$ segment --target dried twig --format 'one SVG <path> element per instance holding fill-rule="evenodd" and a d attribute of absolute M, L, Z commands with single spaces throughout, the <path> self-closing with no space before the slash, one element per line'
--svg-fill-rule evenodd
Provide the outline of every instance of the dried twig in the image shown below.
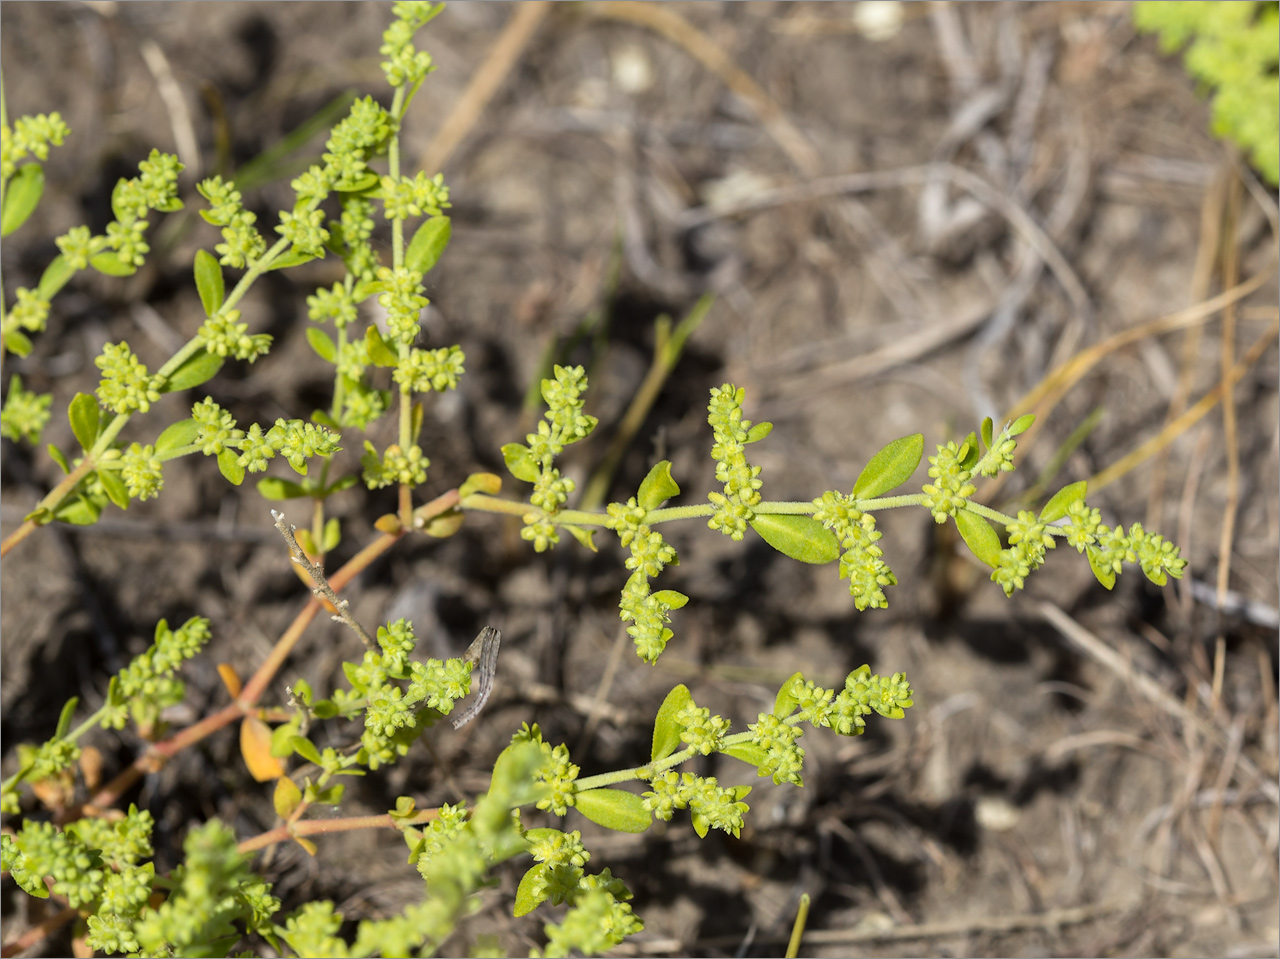
<path fill-rule="evenodd" d="M 313 584 L 312 591 L 314 595 L 328 602 L 335 611 L 333 619 L 342 622 L 355 631 L 366 647 L 374 647 L 374 641 L 349 612 L 349 601 L 338 597 L 324 576 L 323 567 L 312 563 L 297 542 L 294 532 L 296 528 L 288 523 L 283 513 L 271 509 L 275 527 L 285 539 L 289 547 L 293 562 L 302 568 L 310 577 Z"/>

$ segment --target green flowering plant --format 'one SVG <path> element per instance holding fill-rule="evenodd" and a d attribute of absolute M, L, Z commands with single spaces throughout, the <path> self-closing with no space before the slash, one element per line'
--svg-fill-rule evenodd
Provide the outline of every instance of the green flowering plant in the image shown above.
<path fill-rule="evenodd" d="M 1134 24 L 1141 30 L 1158 34 L 1162 51 L 1169 54 L 1187 46 L 1184 62 L 1187 71 L 1212 97 L 1212 132 L 1238 144 L 1273 188 L 1280 182 L 1280 91 L 1276 78 L 1280 57 L 1280 15 L 1274 2 L 1215 3 L 1211 2 L 1162 2 L 1158 0 L 1144 0 L 1133 5 Z"/>
<path fill-rule="evenodd" d="M 497 651 L 497 631 L 482 630 L 475 653 L 440 660 L 420 654 L 413 624 L 400 618 L 366 634 L 338 593 L 376 558 L 407 535 L 450 536 L 474 513 L 519 517 L 522 537 L 538 554 L 562 545 L 562 532 L 592 551 L 597 529 L 613 533 L 625 554 L 618 612 L 642 662 L 655 663 L 675 636 L 672 617 L 690 597 L 652 583 L 679 560 L 661 525 L 695 518 L 735 542 L 755 534 L 790 559 L 835 567 L 860 611 L 885 607 L 896 583 L 876 522 L 882 509 L 923 506 L 938 524 L 951 523 L 1007 596 L 1020 589 L 1061 538 L 1078 550 L 1107 589 L 1128 562 L 1160 586 L 1186 566 L 1174 545 L 1141 527 L 1105 527 L 1080 482 L 1061 489 L 1039 510 L 1009 515 L 975 501 L 978 479 L 1011 471 L 1018 438 L 1033 425 L 1028 415 L 938 446 L 919 492 L 897 493 L 923 462 L 923 434 L 899 438 L 872 455 L 850 490 L 794 502 L 765 500 L 762 468 L 749 460 L 748 447 L 769 437 L 773 424 L 745 419 L 746 391 L 730 382 L 711 389 L 707 407 L 717 488 L 684 505 L 669 461 L 657 462 L 627 501 L 591 509 L 556 460 L 599 426 L 586 409 L 589 376 L 580 366 L 554 365 L 539 386 L 547 409 L 535 429 L 500 450 L 510 475 L 531 488 L 525 498 L 502 497 L 502 478 L 481 472 L 424 504 L 413 501 L 432 463 L 419 442 L 426 398 L 457 388 L 467 360 L 460 345 L 421 346 L 424 281 L 450 243 L 449 191 L 440 174 L 401 171 L 399 126 L 433 63 L 413 40 L 441 5 L 400 0 L 380 49 L 391 105 L 366 96 L 331 130 L 320 159 L 292 181 L 294 204 L 265 232 L 233 181 L 215 176 L 198 183 L 202 217 L 221 237 L 193 255 L 193 279 L 205 315 L 195 335 L 152 371 L 126 342 L 108 343 L 94 362 L 101 375 L 96 390 L 76 394 L 65 411 L 80 453 L 47 449 L 65 475 L 0 547 L 6 554 L 50 522 L 93 524 L 107 508 L 163 495 L 165 464 L 182 456 L 209 456 L 233 485 L 283 459 L 297 478 L 262 475 L 256 489 L 270 501 L 308 500 L 311 525 L 297 530 L 276 514 L 293 561 L 315 594 L 247 681 L 230 666 L 219 667 L 230 700 L 197 722 L 172 730 L 167 710 L 186 697 L 179 670 L 213 640 L 209 620 L 195 615 L 177 629 L 160 620 L 151 646 L 110 679 L 101 706 L 77 723 L 78 700 L 68 701 L 49 740 L 18 748 L 18 768 L 0 784 L 3 868 L 28 895 L 55 900 L 90 950 L 131 955 L 227 955 L 244 941 L 280 956 L 436 954 L 504 862 L 529 856 L 511 908 L 516 917 L 546 906 L 567 906 L 558 922 L 546 921 L 541 956 L 603 953 L 643 928 L 624 877 L 593 867 L 580 830 L 540 824 L 574 816 L 613 830 L 640 834 L 687 811 L 694 832 L 741 836 L 752 786 L 679 768 L 718 753 L 778 785 L 804 786 L 805 732 L 863 735 L 870 715 L 901 720 L 914 701 L 908 677 L 857 668 L 828 687 L 798 671 L 779 687 L 772 708 L 738 731 L 677 684 L 656 711 L 649 758 L 638 766 L 585 774 L 566 745 L 549 743 L 536 723 L 525 723 L 495 762 L 488 790 L 468 802 L 422 810 L 408 794 L 382 816 L 316 816 L 316 807 L 342 804 L 345 777 L 384 773 L 444 716 L 460 726 L 482 708 Z M 240 308 L 262 275 L 329 255 L 342 262 L 343 277 L 306 297 L 308 345 L 333 371 L 330 405 L 302 418 L 242 424 L 208 395 L 194 397 L 189 416 L 158 428 L 145 425 L 163 395 L 202 387 L 228 362 L 253 363 L 272 349 L 271 337 L 251 330 Z M 158 871 L 149 811 L 116 809 L 131 786 L 183 750 L 236 723 L 248 772 L 271 788 L 279 826 L 243 840 L 216 819 L 188 830 L 176 869 Z M 254 852 L 287 841 L 317 855 L 316 835 L 367 828 L 396 829 L 424 883 L 421 902 L 349 930 L 333 902 L 305 902 L 287 912 L 251 863 Z M 154 151 L 112 193 L 113 222 L 97 237 L 86 226 L 68 230 L 34 290 L 19 289 L 0 317 L 0 354 L 28 354 L 56 296 L 80 270 L 125 277 L 145 262 L 150 215 L 180 210 L 177 158 Z M 40 161 L 70 133 L 56 113 L 4 122 L 0 217 L 6 236 L 26 223 L 44 188 Z M 326 607 L 361 636 L 364 654 L 343 664 L 342 685 L 324 691 L 296 678 L 284 702 L 263 703 L 268 689 L 314 617 Z M 379 535 L 334 573 L 322 566 L 341 538 L 339 520 L 325 511 L 331 495 L 362 483 L 370 490 L 395 485 L 399 508 L 376 521 Z M 85 735 L 127 728 L 146 744 L 136 759 L 103 786 L 80 780 Z M 11 376 L 0 424 L 7 439 L 36 444 L 53 403 Z M 675 330 L 660 326 L 654 370 L 667 372 L 707 308 L 705 301 Z M 384 446 L 347 437 L 393 415 L 396 440 Z M 343 447 L 361 450 L 359 473 L 335 473 Z M 383 322 L 361 325 L 360 306 L 377 304 Z M 380 227 L 390 233 L 389 262 L 374 239 Z"/>

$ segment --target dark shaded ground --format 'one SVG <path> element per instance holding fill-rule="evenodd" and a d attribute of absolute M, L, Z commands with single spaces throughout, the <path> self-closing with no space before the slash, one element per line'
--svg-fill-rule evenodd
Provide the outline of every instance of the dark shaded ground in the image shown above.
<path fill-rule="evenodd" d="M 921 429 L 929 449 L 1002 412 L 1075 351 L 1219 291 L 1194 280 L 1205 223 L 1224 217 L 1212 185 L 1235 169 L 1180 68 L 1132 30 L 1125 4 L 907 5 L 901 32 L 879 43 L 853 30 L 853 3 L 671 4 L 759 84 L 782 112 L 769 124 L 669 38 L 577 7 L 556 6 L 449 163 L 455 240 L 431 278 L 430 342 L 461 344 L 469 357 L 464 387 L 429 410 L 423 445 L 433 460 L 428 496 L 502 463 L 498 449 L 530 428 L 520 401 L 548 346 L 602 308 L 607 325 L 563 357 L 589 365 L 600 434 L 566 459 L 580 478 L 600 455 L 648 363 L 657 314 L 682 315 L 705 289 L 719 298 L 623 463 L 609 498 L 626 498 L 654 459 L 668 456 L 689 495 L 713 488 L 706 390 L 729 379 L 748 388 L 748 416 L 777 426 L 752 452 L 771 499 L 811 498 L 827 488 L 848 489 L 870 453 L 892 438 Z M 1277 955 L 1277 809 L 1243 762 L 1277 778 L 1276 637 L 1278 515 L 1276 352 L 1270 348 L 1236 388 L 1240 482 L 1230 485 L 1219 410 L 1091 499 L 1109 522 L 1143 522 L 1182 544 L 1190 578 L 1161 592 L 1130 570 L 1110 595 L 1064 549 L 1010 602 L 920 510 L 883 516 L 884 547 L 900 581 L 886 610 L 857 614 L 833 567 L 811 568 L 689 524 L 670 533 L 682 560 L 662 581 L 691 595 L 668 651 L 652 670 L 615 644 L 622 559 L 611 545 L 594 557 L 570 543 L 538 557 L 499 516 L 475 516 L 449 541 L 406 540 L 348 591 L 364 624 L 410 615 L 436 650 L 460 649 L 485 622 L 505 631 L 497 693 L 477 724 L 431 734 L 446 775 L 425 750 L 350 789 L 346 813 L 383 811 L 403 792 L 429 807 L 483 790 L 494 757 L 522 721 L 534 720 L 590 774 L 643 762 L 657 705 L 676 681 L 743 729 L 795 668 L 831 685 L 861 663 L 912 677 L 916 708 L 854 741 L 810 733 L 804 790 L 756 782 L 743 838 L 698 840 L 683 816 L 640 837 L 603 833 L 575 817 L 595 858 L 629 883 L 647 929 L 618 954 L 767 955 L 781 951 L 801 891 L 813 896 L 807 955 Z M 3 246 L 5 290 L 34 283 L 68 225 L 105 222 L 109 187 L 154 145 L 171 151 L 183 122 L 165 105 L 142 51 L 154 43 L 173 69 L 207 173 L 222 147 L 243 164 L 349 86 L 386 99 L 375 54 L 388 12 L 382 3 L 6 4 L 0 7 L 9 116 L 60 109 L 75 135 L 48 163 L 49 188 L 37 218 Z M 212 617 L 216 645 L 188 669 L 191 711 L 171 718 L 180 726 L 226 701 L 214 664 L 252 672 L 305 599 L 256 491 L 231 489 L 207 461 L 167 467 L 165 495 L 87 530 L 43 529 L 3 563 L 4 771 L 18 743 L 47 737 L 66 698 L 99 703 L 107 675 L 145 645 L 158 618 Z M 1097 473 L 1161 430 L 1169 409 L 1193 403 L 1220 379 L 1220 322 L 1197 340 L 1178 332 L 1111 351 L 1051 412 L 995 503 L 1026 490 L 1094 409 L 1097 426 L 1045 482 L 1053 488 Z M 212 227 L 171 218 L 165 255 L 129 281 L 79 280 L 61 295 L 32 358 L 5 363 L 63 410 L 75 391 L 92 389 L 100 344 L 126 338 L 153 367 L 200 324 L 190 256 L 216 241 Z M 227 369 L 209 390 L 222 405 L 261 420 L 304 415 L 326 401 L 327 377 L 304 342 L 305 294 L 336 276 L 325 264 L 261 283 L 244 317 L 276 338 L 274 353 L 251 369 Z M 349 919 L 393 914 L 422 893 L 398 836 L 362 833 L 322 841 L 318 859 L 281 846 L 261 864 L 287 906 L 332 897 Z M 161 869 L 191 821 L 219 815 L 246 838 L 274 825 L 269 790 L 248 778 L 230 730 L 183 754 L 132 797 L 156 813 Z M 420 36 L 439 64 L 408 117 L 405 156 L 418 158 L 499 35 L 514 5 L 455 3 Z M 868 191 L 714 218 L 696 215 L 824 174 L 904 170 L 937 160 L 982 178 L 991 194 L 889 172 Z M 511 863 L 451 951 L 494 931 L 512 956 L 539 942 L 544 916 L 509 919 L 520 865 Z M 1244 278 L 1275 267 L 1275 197 L 1252 192 L 1226 235 Z M 327 691 L 359 643 L 336 626 L 317 622 L 277 686 L 300 675 Z M 48 458 L 4 441 L 6 534 L 56 477 Z M 1045 621 L 1051 601 L 1172 696 L 1174 716 Z M 349 492 L 337 501 L 346 534 L 330 568 L 354 553 L 393 498 Z M 1211 604 L 1227 500 L 1238 495 L 1229 585 L 1258 615 L 1218 614 Z M 1277 297 L 1274 277 L 1238 309 L 1237 356 L 1265 331 Z M 126 438 L 147 440 L 184 408 L 169 397 Z M 5 882 L 6 940 L 35 917 Z M 101 737 L 108 776 L 134 756 L 138 743 Z M 286 176 L 256 197 L 262 213 L 290 203 Z M 608 265 L 621 233 L 625 266 L 611 294 Z M 71 432 L 59 413 L 45 438 L 68 448 Z M 726 782 L 747 781 L 729 762 L 702 766 Z M 593 696 L 610 708 L 589 720 Z"/>

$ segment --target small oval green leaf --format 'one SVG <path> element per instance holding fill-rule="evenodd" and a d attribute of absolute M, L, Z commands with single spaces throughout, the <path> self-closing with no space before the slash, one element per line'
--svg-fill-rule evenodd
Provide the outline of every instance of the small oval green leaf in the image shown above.
<path fill-rule="evenodd" d="M 1098 551 L 1092 548 L 1087 548 L 1086 553 L 1090 567 L 1098 581 L 1108 590 L 1113 589 L 1116 579 L 1116 574 L 1114 569 L 1101 563 Z"/>
<path fill-rule="evenodd" d="M 653 466 L 640 485 L 637 496 L 637 503 L 646 510 L 656 509 L 665 501 L 679 495 L 681 489 L 671 476 L 671 464 L 669 460 L 663 460 Z"/>
<path fill-rule="evenodd" d="M 71 724 L 78 702 L 78 697 L 73 697 L 65 703 L 60 715 L 53 737 L 55 739 L 60 739 L 64 738 L 71 728 Z"/>
<path fill-rule="evenodd" d="M 92 525 L 98 521 L 104 504 L 81 493 L 73 499 L 65 502 L 55 512 L 55 519 L 74 525 Z"/>
<path fill-rule="evenodd" d="M 873 456 L 861 472 L 854 485 L 852 495 L 858 498 L 872 498 L 880 496 L 907 481 L 919 464 L 923 453 L 923 435 L 918 433 L 891 441 Z"/>
<path fill-rule="evenodd" d="M 127 488 L 118 471 L 101 469 L 97 474 L 103 488 L 111 502 L 122 510 L 127 509 L 130 501 Z"/>
<path fill-rule="evenodd" d="M 155 446 L 156 455 L 161 456 L 190 445 L 194 443 L 199 433 L 199 427 L 193 418 L 187 418 L 165 428 L 157 439 Z"/>
<path fill-rule="evenodd" d="M 980 431 L 984 449 L 988 449 L 992 448 L 994 423 L 992 417 L 986 417 L 982 422 Z"/>
<path fill-rule="evenodd" d="M 218 465 L 221 472 L 228 481 L 237 486 L 243 482 L 245 474 L 245 467 L 239 465 L 239 452 L 229 448 L 224 448 L 217 456 Z"/>
<path fill-rule="evenodd" d="M 530 448 L 516 442 L 503 445 L 501 451 L 508 469 L 514 477 L 526 482 L 536 482 L 541 474 L 540 466 L 534 461 Z"/>
<path fill-rule="evenodd" d="M 720 751 L 725 754 L 755 767 L 759 772 L 759 767 L 764 763 L 768 756 L 767 750 L 761 746 L 750 741 L 746 741 L 725 747 Z"/>
<path fill-rule="evenodd" d="M 81 392 L 76 394 L 68 408 L 68 416 L 73 433 L 83 449 L 87 452 L 92 448 L 97 438 L 100 420 L 100 410 L 95 396 Z"/>
<path fill-rule="evenodd" d="M 961 467 L 970 471 L 977 463 L 981 456 L 976 432 L 971 431 L 966 438 L 965 442 L 961 445 L 959 454 L 957 458 Z"/>
<path fill-rule="evenodd" d="M 224 362 L 224 358 L 208 352 L 202 347 L 171 374 L 161 388 L 161 392 L 167 393 L 191 388 L 205 383 L 219 371 Z"/>
<path fill-rule="evenodd" d="M 323 531 L 322 549 L 324 553 L 329 553 L 338 546 L 341 540 L 341 533 L 340 522 L 337 517 L 332 517 L 326 521 Z"/>
<path fill-rule="evenodd" d="M 459 499 L 464 499 L 473 494 L 481 494 L 495 496 L 501 492 L 502 479 L 496 474 L 482 472 L 470 474 L 458 489 Z"/>
<path fill-rule="evenodd" d="M 549 884 L 542 880 L 548 868 L 548 863 L 537 863 L 526 872 L 520 881 L 514 903 L 513 915 L 518 918 L 528 914 L 549 897 Z"/>
<path fill-rule="evenodd" d="M 267 271 L 271 271 L 291 268 L 311 261 L 318 258 L 319 254 L 305 252 L 295 249 L 291 249 L 278 257 L 267 267 Z"/>
<path fill-rule="evenodd" d="M 278 501 L 303 497 L 310 494 L 299 484 L 290 480 L 276 477 L 267 477 L 259 480 L 256 485 L 260 495 L 269 500 Z"/>
<path fill-rule="evenodd" d="M 956 524 L 964 540 L 974 554 L 983 562 L 993 568 L 999 564 L 999 558 L 1002 547 L 999 535 L 986 519 L 967 509 L 960 509 L 955 516 Z"/>
<path fill-rule="evenodd" d="M 765 438 L 773 431 L 773 425 L 771 422 L 757 422 L 750 427 L 744 442 L 748 444 L 756 442 Z"/>
<path fill-rule="evenodd" d="M 223 304 L 225 297 L 225 284 L 221 266 L 216 257 L 201 248 L 196 253 L 194 260 L 194 275 L 198 293 L 207 317 L 213 317 Z"/>
<path fill-rule="evenodd" d="M 306 329 L 306 338 L 313 351 L 322 359 L 330 363 L 337 363 L 337 346 L 329 335 L 322 329 L 313 326 Z"/>
<path fill-rule="evenodd" d="M 47 445 L 47 451 L 52 459 L 58 464 L 65 474 L 69 474 L 71 470 L 69 462 L 61 449 L 54 444 L 51 443 Z"/>
<path fill-rule="evenodd" d="M 386 368 L 395 367 L 398 362 L 397 354 L 387 345 L 378 328 L 375 324 L 370 324 L 366 332 L 366 349 L 371 362 L 378 366 Z"/>
<path fill-rule="evenodd" d="M 1027 431 L 1034 423 L 1036 418 L 1034 414 L 1027 413 L 1016 419 L 1006 432 L 1009 437 L 1015 437 Z"/>
<path fill-rule="evenodd" d="M 684 684 L 679 684 L 668 693 L 657 714 L 655 721 L 651 758 L 654 762 L 663 759 L 675 752 L 681 745 L 681 734 L 684 728 L 675 718 L 683 708 L 692 701 L 691 693 Z"/>
<path fill-rule="evenodd" d="M 839 556 L 839 544 L 834 534 L 820 523 L 809 516 L 793 514 L 757 514 L 750 524 L 770 545 L 787 556 L 802 562 L 819 565 L 834 561 Z"/>
<path fill-rule="evenodd" d="M 77 271 L 64 255 L 60 254 L 49 263 L 42 275 L 36 292 L 43 300 L 51 300 L 54 296 Z"/>
<path fill-rule="evenodd" d="M 652 822 L 652 815 L 645 807 L 641 796 L 619 789 L 599 788 L 577 793 L 575 799 L 575 808 L 588 819 L 596 824 L 615 831 L 630 833 L 641 833 L 648 829 Z"/>
<path fill-rule="evenodd" d="M 410 269 L 424 274 L 430 271 L 440 258 L 451 237 L 451 222 L 448 216 L 435 216 L 426 220 L 415 233 L 405 254 L 405 265 Z"/>
<path fill-rule="evenodd" d="M 115 277 L 121 277 L 133 275 L 136 271 L 136 267 L 131 263 L 124 262 L 115 250 L 106 250 L 91 257 L 89 262 L 92 267 L 105 275 Z"/>
<path fill-rule="evenodd" d="M 290 742 L 295 753 L 301 756 L 308 761 L 317 765 L 321 764 L 321 756 L 316 746 L 308 738 L 298 735 L 296 735 L 291 738 Z"/>
<path fill-rule="evenodd" d="M 7 184 L 2 211 L 0 215 L 0 237 L 8 236 L 19 228 L 27 220 L 38 204 L 44 188 L 44 173 L 41 165 L 37 163 L 28 163 L 19 167 Z"/>
<path fill-rule="evenodd" d="M 598 552 L 598 549 L 594 543 L 593 539 L 596 529 L 588 529 L 572 524 L 561 524 L 561 528 L 567 531 L 582 545 L 592 552 Z"/>
<path fill-rule="evenodd" d="M 686 605 L 689 600 L 688 596 L 674 589 L 665 589 L 653 593 L 651 598 L 656 601 L 664 604 L 671 610 L 679 609 Z"/>
<path fill-rule="evenodd" d="M 1039 517 L 1040 521 L 1046 523 L 1052 523 L 1065 516 L 1072 505 L 1077 502 L 1083 502 L 1087 493 L 1087 481 L 1078 481 L 1067 486 L 1058 491 L 1046 504 Z"/>
<path fill-rule="evenodd" d="M 19 330 L 14 329 L 6 332 L 3 340 L 4 348 L 19 357 L 26 357 L 31 353 L 33 346 L 29 338 Z"/>
<path fill-rule="evenodd" d="M 775 699 L 774 715 L 780 718 L 788 716 L 793 712 L 798 702 L 793 691 L 796 681 L 804 681 L 802 672 L 796 672 L 782 684 Z"/>

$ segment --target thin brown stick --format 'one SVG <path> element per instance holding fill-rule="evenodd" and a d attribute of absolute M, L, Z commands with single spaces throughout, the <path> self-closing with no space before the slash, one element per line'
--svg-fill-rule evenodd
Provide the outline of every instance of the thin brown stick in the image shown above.
<path fill-rule="evenodd" d="M 356 620 L 349 610 L 349 600 L 339 598 L 324 575 L 323 566 L 313 563 L 298 543 L 294 534 L 296 528 L 288 522 L 283 513 L 272 508 L 271 512 L 275 526 L 285 540 L 291 553 L 291 560 L 305 571 L 311 580 L 313 595 L 323 599 L 335 610 L 333 618 L 345 624 L 355 632 L 366 648 L 374 648 L 374 642 L 362 625 Z"/>
<path fill-rule="evenodd" d="M 741 98 L 758 117 L 768 133 L 798 169 L 810 176 L 820 171 L 821 161 L 813 146 L 791 122 L 776 101 L 748 74 L 736 66 L 725 50 L 666 4 L 628 0 L 598 0 L 583 4 L 583 9 L 590 15 L 633 23 L 655 31 L 673 42 L 720 79 L 734 93 Z"/>
<path fill-rule="evenodd" d="M 1280 330 L 1280 319 L 1271 324 L 1246 353 L 1242 359 L 1231 367 L 1228 376 L 1207 393 L 1193 406 L 1153 437 L 1089 479 L 1089 491 L 1095 492 L 1115 481 L 1158 450 L 1163 448 L 1209 412 L 1231 389 L 1276 341 L 1276 335 Z"/>
<path fill-rule="evenodd" d="M 1220 744 L 1225 744 L 1227 736 L 1217 725 L 1186 706 L 1148 675 L 1135 670 L 1130 662 L 1054 604 L 1044 601 L 1037 605 L 1038 612 L 1065 637 L 1096 661 L 1126 681 L 1145 699 L 1182 723 L 1185 727 L 1191 727 Z M 1272 803 L 1280 805 L 1280 786 L 1261 772 L 1247 757 L 1240 755 L 1237 765 L 1245 776 L 1256 781 L 1256 785 Z"/>
<path fill-rule="evenodd" d="M 1230 560 L 1239 501 L 1240 475 L 1236 408 L 1233 388 L 1228 385 L 1222 393 L 1222 412 L 1227 464 L 1227 493 L 1220 533 L 1217 578 L 1217 587 L 1220 604 L 1224 599 L 1229 585 Z M 1237 281 L 1239 249 L 1235 236 L 1240 213 L 1241 191 L 1238 180 L 1232 182 L 1228 197 L 1223 266 L 1223 282 L 1226 287 L 1232 285 Z M 1221 333 L 1221 378 L 1224 383 L 1229 383 L 1235 354 L 1236 317 L 1235 303 L 1224 306 Z M 1220 638 L 1221 656 L 1225 656 L 1225 645 Z M 1215 667 L 1215 675 L 1221 670 Z"/>
<path fill-rule="evenodd" d="M 480 117 L 488 104 L 519 59 L 526 46 L 552 6 L 549 0 L 527 0 L 516 5 L 515 11 L 488 55 L 472 77 L 467 87 L 439 128 L 419 160 L 418 168 L 432 174 L 441 170 Z"/>
<path fill-rule="evenodd" d="M 406 821 L 398 820 L 387 814 L 319 820 L 304 820 L 279 826 L 238 844 L 237 848 L 240 853 L 254 852 L 278 843 L 290 841 L 297 838 L 375 828 L 402 828 L 407 825 L 419 825 L 438 818 L 438 809 L 422 810 L 414 817 Z"/>

